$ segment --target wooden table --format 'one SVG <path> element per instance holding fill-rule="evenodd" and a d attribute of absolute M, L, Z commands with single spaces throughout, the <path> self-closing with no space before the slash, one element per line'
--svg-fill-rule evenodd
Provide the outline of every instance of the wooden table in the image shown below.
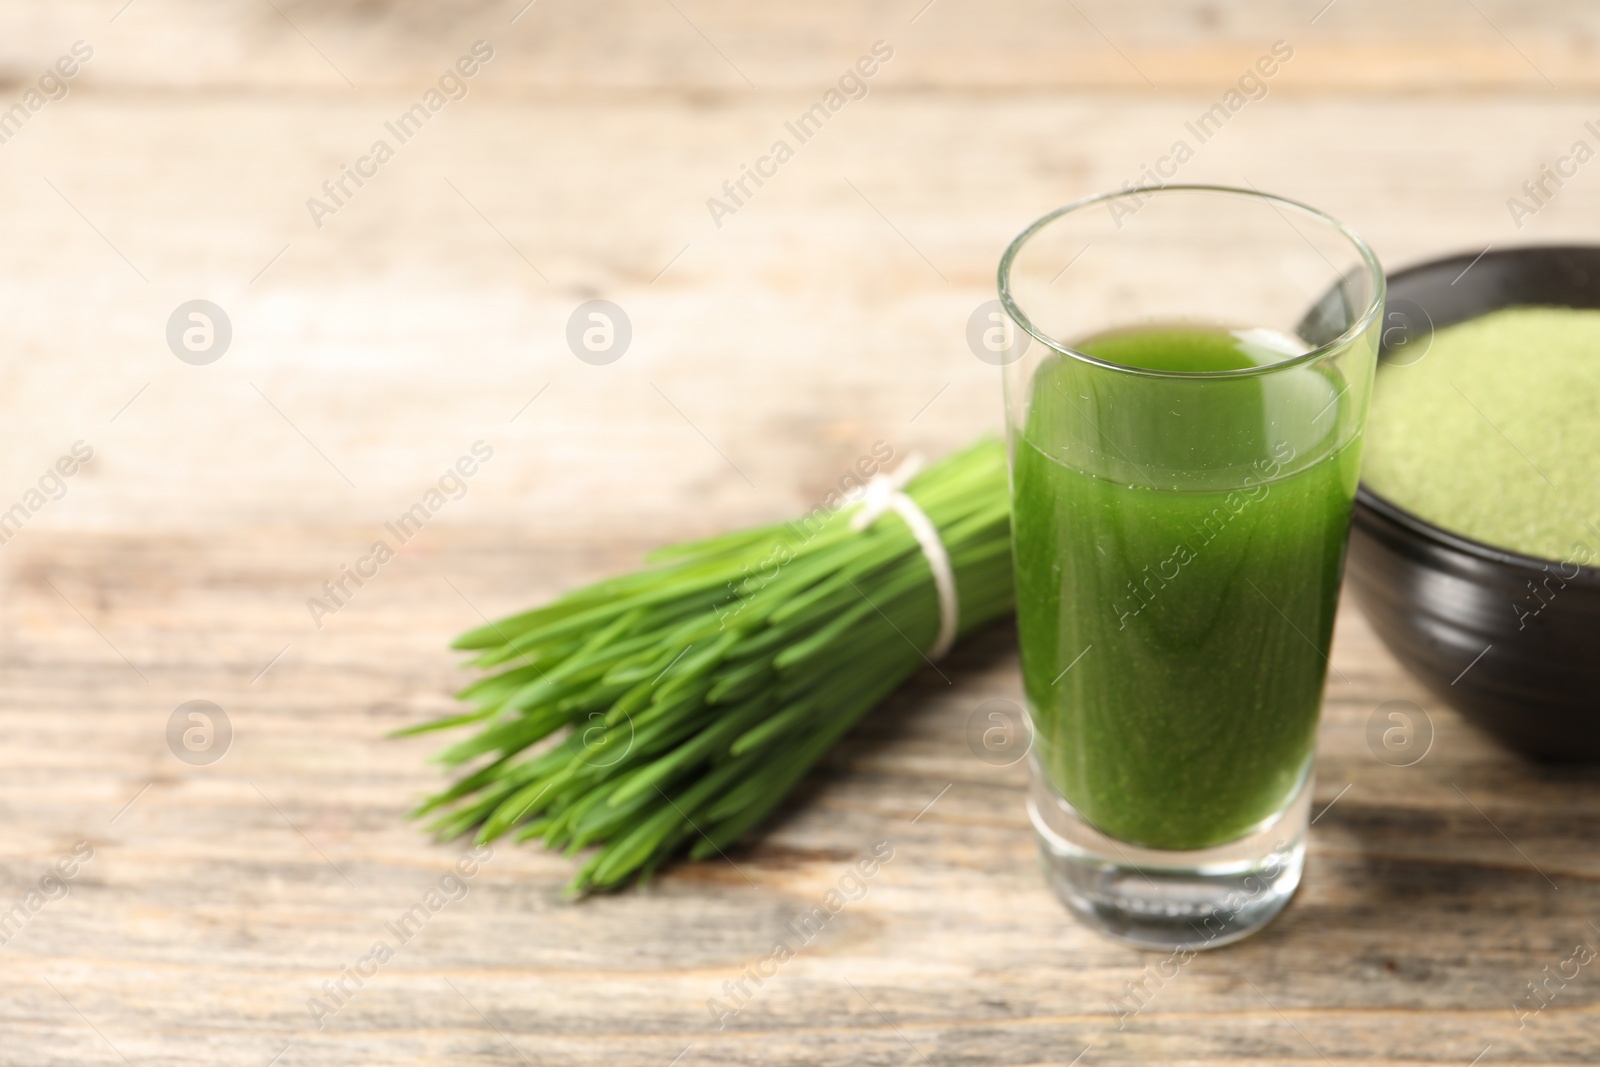
<path fill-rule="evenodd" d="M 1600 947 L 1600 775 L 1533 768 L 1496 749 L 1402 674 L 1352 607 L 1340 619 L 1322 737 L 1307 885 L 1281 919 L 1254 940 L 1194 959 L 1124 1019 L 1112 1007 L 1154 962 L 1073 925 L 1042 884 L 1022 803 L 1023 771 L 980 763 L 963 741 L 967 719 L 986 699 L 1020 700 L 1012 633 L 992 631 L 917 679 L 838 748 L 767 835 L 724 862 L 677 867 L 645 891 L 569 904 L 559 897 L 570 863 L 530 848 L 503 847 L 384 965 L 355 985 L 346 972 L 451 870 L 465 846 L 427 842 L 401 815 L 434 781 L 430 740 L 386 741 L 386 732 L 446 710 L 459 677 L 445 642 L 460 629 L 633 564 L 646 547 L 806 508 L 874 439 L 938 455 L 999 424 L 997 380 L 962 339 L 1009 236 L 1050 206 L 1133 178 L 1279 39 L 1295 55 L 1184 171 L 1185 180 L 1251 183 L 1314 202 L 1359 228 L 1391 264 L 1449 251 L 1600 235 L 1600 173 L 1582 172 L 1519 231 L 1504 203 L 1600 115 L 1599 14 L 1574 4 L 1196 3 L 742 5 L 722 0 L 445 4 L 76 0 L 0 4 L 1 112 L 81 39 L 94 56 L 0 148 L 0 333 L 5 343 L 0 512 L 80 440 L 95 456 L 1 546 L 0 912 L 23 905 L 0 955 L 0 1065 L 647 1064 L 1582 1063 L 1600 1059 L 1600 981 L 1588 965 L 1534 1016 L 1515 1008 L 1582 943 Z M 879 840 L 894 856 L 845 910 L 719 1031 L 706 1006 Z M 349 604 L 315 624 L 305 606 L 478 440 L 495 455 Z M 880 39 L 894 49 L 866 87 L 717 226 L 707 205 Z M 308 206 L 480 39 L 495 55 L 317 227 Z M 1436 735 L 1420 764 L 1392 768 L 1368 749 L 1367 721 L 1386 700 L 1419 703 Z M 573 309 L 599 297 L 627 310 L 633 340 L 613 364 L 582 363 L 564 340 Z M 164 335 L 175 308 L 197 298 L 222 306 L 233 328 L 228 350 L 203 367 L 177 360 Z M 205 766 L 180 762 L 167 743 L 175 708 L 210 700 L 232 725 L 226 756 Z M 343 979 L 345 1007 L 318 1020 L 307 1005 Z"/>

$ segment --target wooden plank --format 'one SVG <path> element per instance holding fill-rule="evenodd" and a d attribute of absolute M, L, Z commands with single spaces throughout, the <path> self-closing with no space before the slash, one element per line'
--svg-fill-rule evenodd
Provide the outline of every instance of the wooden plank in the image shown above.
<path fill-rule="evenodd" d="M 807 98 L 703 108 L 677 101 L 543 105 L 471 99 L 443 114 L 319 231 L 304 205 L 406 105 L 397 94 L 374 103 L 71 97 L 43 112 L 2 151 L 0 272 L 10 416 L 0 427 L 0 482 L 8 504 L 79 438 L 101 454 L 32 524 L 109 528 L 128 520 L 183 531 L 241 523 L 348 523 L 353 539 L 326 562 L 336 572 L 480 437 L 501 451 L 439 521 L 528 523 L 567 540 L 618 527 L 678 536 L 809 507 L 874 440 L 938 454 L 999 425 L 996 372 L 965 349 L 966 320 L 992 294 L 998 253 L 1024 224 L 1057 204 L 1135 178 L 1206 105 L 1203 97 L 1008 100 L 869 98 L 839 116 L 719 229 L 705 202 L 770 144 Z M 1578 135 L 1592 109 L 1581 103 L 1268 99 L 1234 119 L 1181 174 L 1185 180 L 1251 183 L 1316 203 L 1360 229 L 1390 263 L 1497 243 L 1580 239 L 1600 222 L 1582 176 L 1519 231 L 1504 201 Z M 201 296 L 221 304 L 234 322 L 233 348 L 209 367 L 183 365 L 166 348 L 164 325 L 178 304 Z M 563 336 L 578 303 L 601 295 L 625 307 L 635 326 L 631 350 L 608 367 L 579 362 Z"/>
<path fill-rule="evenodd" d="M 1302 90 L 1435 92 L 1446 89 L 1583 92 L 1596 87 L 1595 46 L 1600 18 L 1590 7 L 1553 1 L 1407 4 L 1344 0 L 1284 4 L 1257 0 L 1218 5 L 1207 0 L 1057 3 L 1023 0 L 997 5 L 921 0 L 862 5 L 836 0 L 781 9 L 726 0 L 687 0 L 670 5 L 645 0 L 603 0 L 582 4 L 500 0 L 455 6 L 403 0 L 377 5 L 358 2 L 219 5 L 192 0 L 138 0 L 112 22 L 100 0 L 70 0 L 43 6 L 13 0 L 0 6 L 0 67 L 29 82 L 71 42 L 85 39 L 99 50 L 83 75 L 86 86 L 311 90 L 335 100 L 375 89 L 425 87 L 476 39 L 489 41 L 517 63 L 494 62 L 485 81 L 498 89 L 584 90 L 732 95 L 828 86 L 877 39 L 897 48 L 888 83 L 903 89 L 1000 91 L 1102 88 L 1222 91 L 1279 39 L 1297 49 L 1285 83 Z"/>
<path fill-rule="evenodd" d="M 522 560 L 537 560 L 543 590 L 627 565 L 631 548 L 561 549 L 526 531 L 438 527 L 319 634 L 275 603 L 279 590 L 313 588 L 347 530 L 242 531 L 218 541 L 82 533 L 9 545 L 0 802 L 11 829 L 0 851 L 4 885 L 20 892 L 79 837 L 97 849 L 65 900 L 49 903 L 9 945 L 0 987 L 1 1063 L 117 1063 L 85 1018 L 133 1062 L 262 1063 L 288 1044 L 282 1063 L 518 1062 L 518 1056 L 581 1063 L 665 1063 L 688 1044 L 684 1062 L 865 1062 L 1064 1063 L 1092 1044 L 1089 1062 L 1319 1062 L 1466 1062 L 1492 1043 L 1497 1061 L 1563 1062 L 1593 1053 L 1596 994 L 1579 981 L 1519 1030 L 1511 1001 L 1585 939 L 1600 896 L 1596 774 L 1540 771 L 1502 754 L 1402 677 L 1353 609 L 1341 618 L 1324 730 L 1308 882 L 1285 916 L 1257 939 L 1193 960 L 1120 1026 L 1112 1003 L 1155 959 L 1105 942 L 1072 923 L 1042 885 L 1022 804 L 1024 774 L 980 763 L 965 747 L 965 720 L 987 699 L 1020 700 L 1011 634 L 1003 627 L 962 648 L 943 669 L 952 686 L 927 671 L 854 734 L 810 781 L 769 836 L 720 862 L 676 868 L 648 890 L 568 905 L 558 895 L 571 864 L 535 849 L 506 847 L 319 1031 L 306 1006 L 439 879 L 464 846 L 426 843 L 400 815 L 429 785 L 431 739 L 383 741 L 384 732 L 445 708 L 454 673 L 444 641 L 476 613 L 506 611 L 539 591 L 505 582 Z M 866 890 L 719 1032 L 705 1006 L 879 839 L 895 851 Z M 168 753 L 163 732 L 171 708 L 197 696 L 223 705 L 236 731 L 232 750 L 212 767 L 186 767 Z M 1415 768 L 1387 767 L 1366 749 L 1366 718 L 1386 699 L 1416 700 L 1438 730 L 1432 751 Z M 261 679 L 251 680 L 287 640 L 292 646 Z"/>

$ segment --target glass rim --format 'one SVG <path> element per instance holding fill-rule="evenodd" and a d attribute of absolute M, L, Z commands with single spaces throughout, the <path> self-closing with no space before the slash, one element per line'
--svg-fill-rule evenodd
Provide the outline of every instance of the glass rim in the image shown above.
<path fill-rule="evenodd" d="M 1347 346 L 1370 326 L 1384 305 L 1386 287 L 1384 270 L 1370 246 L 1353 229 L 1328 214 L 1301 202 L 1256 190 L 1223 185 L 1174 183 L 1160 186 L 1144 186 L 1104 192 L 1075 200 L 1038 218 L 1013 239 L 1001 257 L 997 273 L 998 296 L 1005 313 L 1032 338 L 1058 353 L 1101 368 L 1145 377 L 1207 380 L 1254 377 L 1317 361 Z M 1209 371 L 1186 371 L 1142 368 L 1107 360 L 1079 351 L 1043 333 L 1019 307 L 1010 289 L 1012 263 L 1029 240 L 1056 219 L 1091 206 L 1131 196 L 1152 196 L 1168 192 L 1217 193 L 1264 201 L 1276 209 L 1286 208 L 1336 230 L 1355 248 L 1374 283 L 1368 306 L 1353 324 L 1335 338 L 1304 353 L 1256 367 Z"/>

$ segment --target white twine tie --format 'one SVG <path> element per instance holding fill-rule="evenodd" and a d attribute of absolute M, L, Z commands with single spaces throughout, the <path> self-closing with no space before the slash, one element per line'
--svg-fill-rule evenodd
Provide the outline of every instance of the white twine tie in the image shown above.
<path fill-rule="evenodd" d="M 932 662 L 941 659 L 954 644 L 959 620 L 959 607 L 955 578 L 951 561 L 935 525 L 913 499 L 901 490 L 921 468 L 923 462 L 920 455 L 912 454 L 892 473 L 879 473 L 866 485 L 860 509 L 851 521 L 851 529 L 858 531 L 866 530 L 887 511 L 893 510 L 904 520 L 919 545 L 932 573 L 937 594 L 940 614 L 939 628 L 933 644 L 925 654 Z"/>

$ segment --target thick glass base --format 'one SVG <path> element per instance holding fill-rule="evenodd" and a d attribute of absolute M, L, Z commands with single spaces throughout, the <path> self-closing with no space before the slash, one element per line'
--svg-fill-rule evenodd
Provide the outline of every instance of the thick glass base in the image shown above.
<path fill-rule="evenodd" d="M 1287 904 L 1301 881 L 1311 790 L 1309 772 L 1285 810 L 1244 837 L 1214 848 L 1186 851 L 1148 849 L 1121 842 L 1100 833 L 1049 786 L 1037 765 L 1033 767 L 1028 807 L 1039 840 L 1047 881 L 1072 913 L 1093 930 L 1138 947 L 1165 950 L 1214 948 L 1242 939 L 1270 922 Z"/>

